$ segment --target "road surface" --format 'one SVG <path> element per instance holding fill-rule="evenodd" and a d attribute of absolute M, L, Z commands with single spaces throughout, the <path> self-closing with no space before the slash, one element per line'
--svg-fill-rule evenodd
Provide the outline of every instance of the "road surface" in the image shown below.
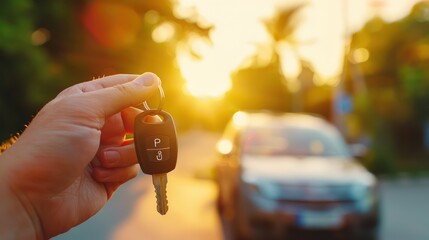
<path fill-rule="evenodd" d="M 143 239 L 156 240 L 182 239 L 195 240 L 217 240 L 230 239 L 228 231 L 224 231 L 215 209 L 215 203 L 216 189 L 214 183 L 209 179 L 210 173 L 210 167 L 215 159 L 214 145 L 219 136 L 198 131 L 193 131 L 180 135 L 179 142 L 179 158 L 176 170 L 170 174 L 168 180 L 167 193 L 169 201 L 169 210 L 166 216 L 159 215 L 156 211 L 154 190 L 149 176 L 141 174 L 137 178 L 126 184 L 116 193 L 108 204 L 96 215 L 88 221 L 53 239 L 58 240 L 68 240 L 72 239 L 87 240 L 139 240 Z M 383 181 L 381 185 L 382 195 L 382 216 L 381 240 L 429 240 L 429 179 L 400 180 Z"/>

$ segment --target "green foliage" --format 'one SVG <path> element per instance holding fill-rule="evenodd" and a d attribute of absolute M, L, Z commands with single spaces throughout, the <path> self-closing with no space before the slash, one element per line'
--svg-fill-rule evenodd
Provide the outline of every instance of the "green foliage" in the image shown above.
<path fill-rule="evenodd" d="M 0 141 L 22 130 L 24 126 L 39 109 L 63 89 L 74 84 L 101 76 L 119 73 L 133 73 L 138 74 L 148 71 L 155 72 L 161 77 L 166 94 L 170 99 L 180 99 L 176 101 L 167 101 L 166 108 L 178 112 L 189 102 L 189 98 L 181 97 L 184 82 L 176 63 L 176 48 L 179 43 L 186 43 L 190 36 L 208 37 L 210 29 L 201 27 L 194 20 L 177 18 L 173 13 L 173 4 L 170 0 L 148 1 L 105 1 L 87 0 L 65 1 L 46 0 L 42 1 L 28 0 L 4 0 L 0 9 L 0 117 Z M 174 28 L 174 34 L 168 41 L 156 42 L 152 39 L 152 32 L 163 23 L 170 23 Z M 184 121 L 184 116 L 177 116 L 178 122 Z M 150 12 L 151 18 L 146 16 Z"/>
<path fill-rule="evenodd" d="M 49 73 L 45 69 L 49 69 L 49 57 L 44 49 L 38 47 L 33 45 L 30 37 L 35 29 L 35 17 L 33 13 L 34 6 L 32 1 L 28 0 L 19 0 L 17 1 L 3 1 L 0 13 L 0 99 L 0 110 L 1 114 L 0 123 L 2 131 L 0 133 L 0 139 L 5 139 L 18 131 L 30 120 L 31 114 L 34 114 L 47 99 L 51 93 L 52 88 L 47 86 L 47 83 L 50 79 Z"/>
<path fill-rule="evenodd" d="M 407 158 L 400 157 L 423 152 L 423 127 L 429 119 L 429 20 L 427 13 L 429 9 L 429 1 L 423 1 L 415 6 L 409 15 L 397 22 L 387 23 L 375 16 L 359 31 L 353 35 L 351 46 L 351 55 L 353 59 L 353 52 L 358 49 L 366 49 L 369 53 L 369 59 L 357 64 L 366 86 L 366 91 L 360 91 L 353 89 L 347 89 L 356 93 L 354 99 L 356 107 L 353 112 L 358 115 L 362 124 L 373 137 L 374 142 L 371 156 L 370 165 L 373 170 L 380 173 L 386 172 L 391 173 L 399 164 L 394 163 L 396 158 L 407 162 Z M 347 69 L 348 83 L 356 78 L 351 69 Z"/>

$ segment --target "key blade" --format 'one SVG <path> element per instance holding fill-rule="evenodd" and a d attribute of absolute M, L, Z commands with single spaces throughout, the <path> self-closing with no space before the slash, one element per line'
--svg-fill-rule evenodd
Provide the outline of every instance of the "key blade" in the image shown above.
<path fill-rule="evenodd" d="M 167 213 L 168 209 L 168 204 L 166 192 L 167 180 L 167 174 L 153 174 L 152 176 L 153 184 L 155 188 L 156 197 L 157 201 L 157 210 L 161 215 L 165 215 Z"/>

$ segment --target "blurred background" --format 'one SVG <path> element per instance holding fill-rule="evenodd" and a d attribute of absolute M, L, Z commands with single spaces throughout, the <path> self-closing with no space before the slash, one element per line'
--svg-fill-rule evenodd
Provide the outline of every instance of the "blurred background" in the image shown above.
<path fill-rule="evenodd" d="M 189 239 L 211 238 L 216 239 L 229 238 L 214 210 L 215 186 L 211 181 L 213 162 L 216 158 L 215 145 L 227 122 L 237 110 L 266 110 L 282 112 L 303 112 L 318 115 L 334 124 L 349 143 L 360 143 L 369 149 L 360 161 L 363 165 L 382 180 L 384 219 L 381 232 L 383 239 L 428 239 L 429 231 L 421 224 L 429 222 L 429 206 L 422 204 L 421 199 L 429 199 L 429 153 L 429 1 L 407 0 L 294 0 L 198 0 L 117 1 L 87 0 L 63 1 L 3 0 L 0 14 L 0 142 L 20 133 L 41 107 L 57 95 L 61 90 L 77 83 L 112 74 L 154 72 L 160 77 L 166 94 L 165 109 L 173 115 L 178 129 L 180 149 L 177 174 L 169 183 L 169 189 L 184 187 L 185 191 L 172 190 L 171 203 L 181 212 L 176 215 L 173 209 L 163 221 L 155 213 L 153 191 L 147 176 L 141 176 L 116 195 L 108 210 L 104 210 L 91 221 L 69 232 L 63 239 L 132 239 L 143 236 L 147 239 L 170 239 L 167 233 L 159 233 L 145 214 L 174 234 L 181 234 Z M 164 225 L 183 221 L 183 227 Z M 192 213 L 194 206 L 201 206 L 201 213 Z"/>

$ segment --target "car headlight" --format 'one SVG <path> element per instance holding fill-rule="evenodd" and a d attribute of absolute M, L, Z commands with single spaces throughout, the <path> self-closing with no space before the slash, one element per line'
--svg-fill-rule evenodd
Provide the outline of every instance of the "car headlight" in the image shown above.
<path fill-rule="evenodd" d="M 368 192 L 369 186 L 368 186 L 361 184 L 353 184 L 351 188 L 351 194 L 352 198 L 356 200 L 361 200 L 359 199 L 365 198 Z"/>
<path fill-rule="evenodd" d="M 362 184 L 356 184 L 352 186 L 351 193 L 352 199 L 356 200 L 357 208 L 362 212 L 367 212 L 371 210 L 375 202 L 375 186 L 370 186 Z"/>
<path fill-rule="evenodd" d="M 240 188 L 244 198 L 246 199 L 252 208 L 261 210 L 266 211 L 275 211 L 277 204 L 273 199 L 275 199 L 275 194 L 278 194 L 278 190 L 276 190 L 274 186 L 268 182 L 258 181 L 245 181 L 242 179 Z"/>
<path fill-rule="evenodd" d="M 242 178 L 242 183 L 243 187 L 242 189 L 247 193 L 256 193 L 265 197 L 269 199 L 274 199 L 279 195 L 279 191 L 278 187 L 274 184 L 272 184 L 272 183 L 254 179 Z"/>

